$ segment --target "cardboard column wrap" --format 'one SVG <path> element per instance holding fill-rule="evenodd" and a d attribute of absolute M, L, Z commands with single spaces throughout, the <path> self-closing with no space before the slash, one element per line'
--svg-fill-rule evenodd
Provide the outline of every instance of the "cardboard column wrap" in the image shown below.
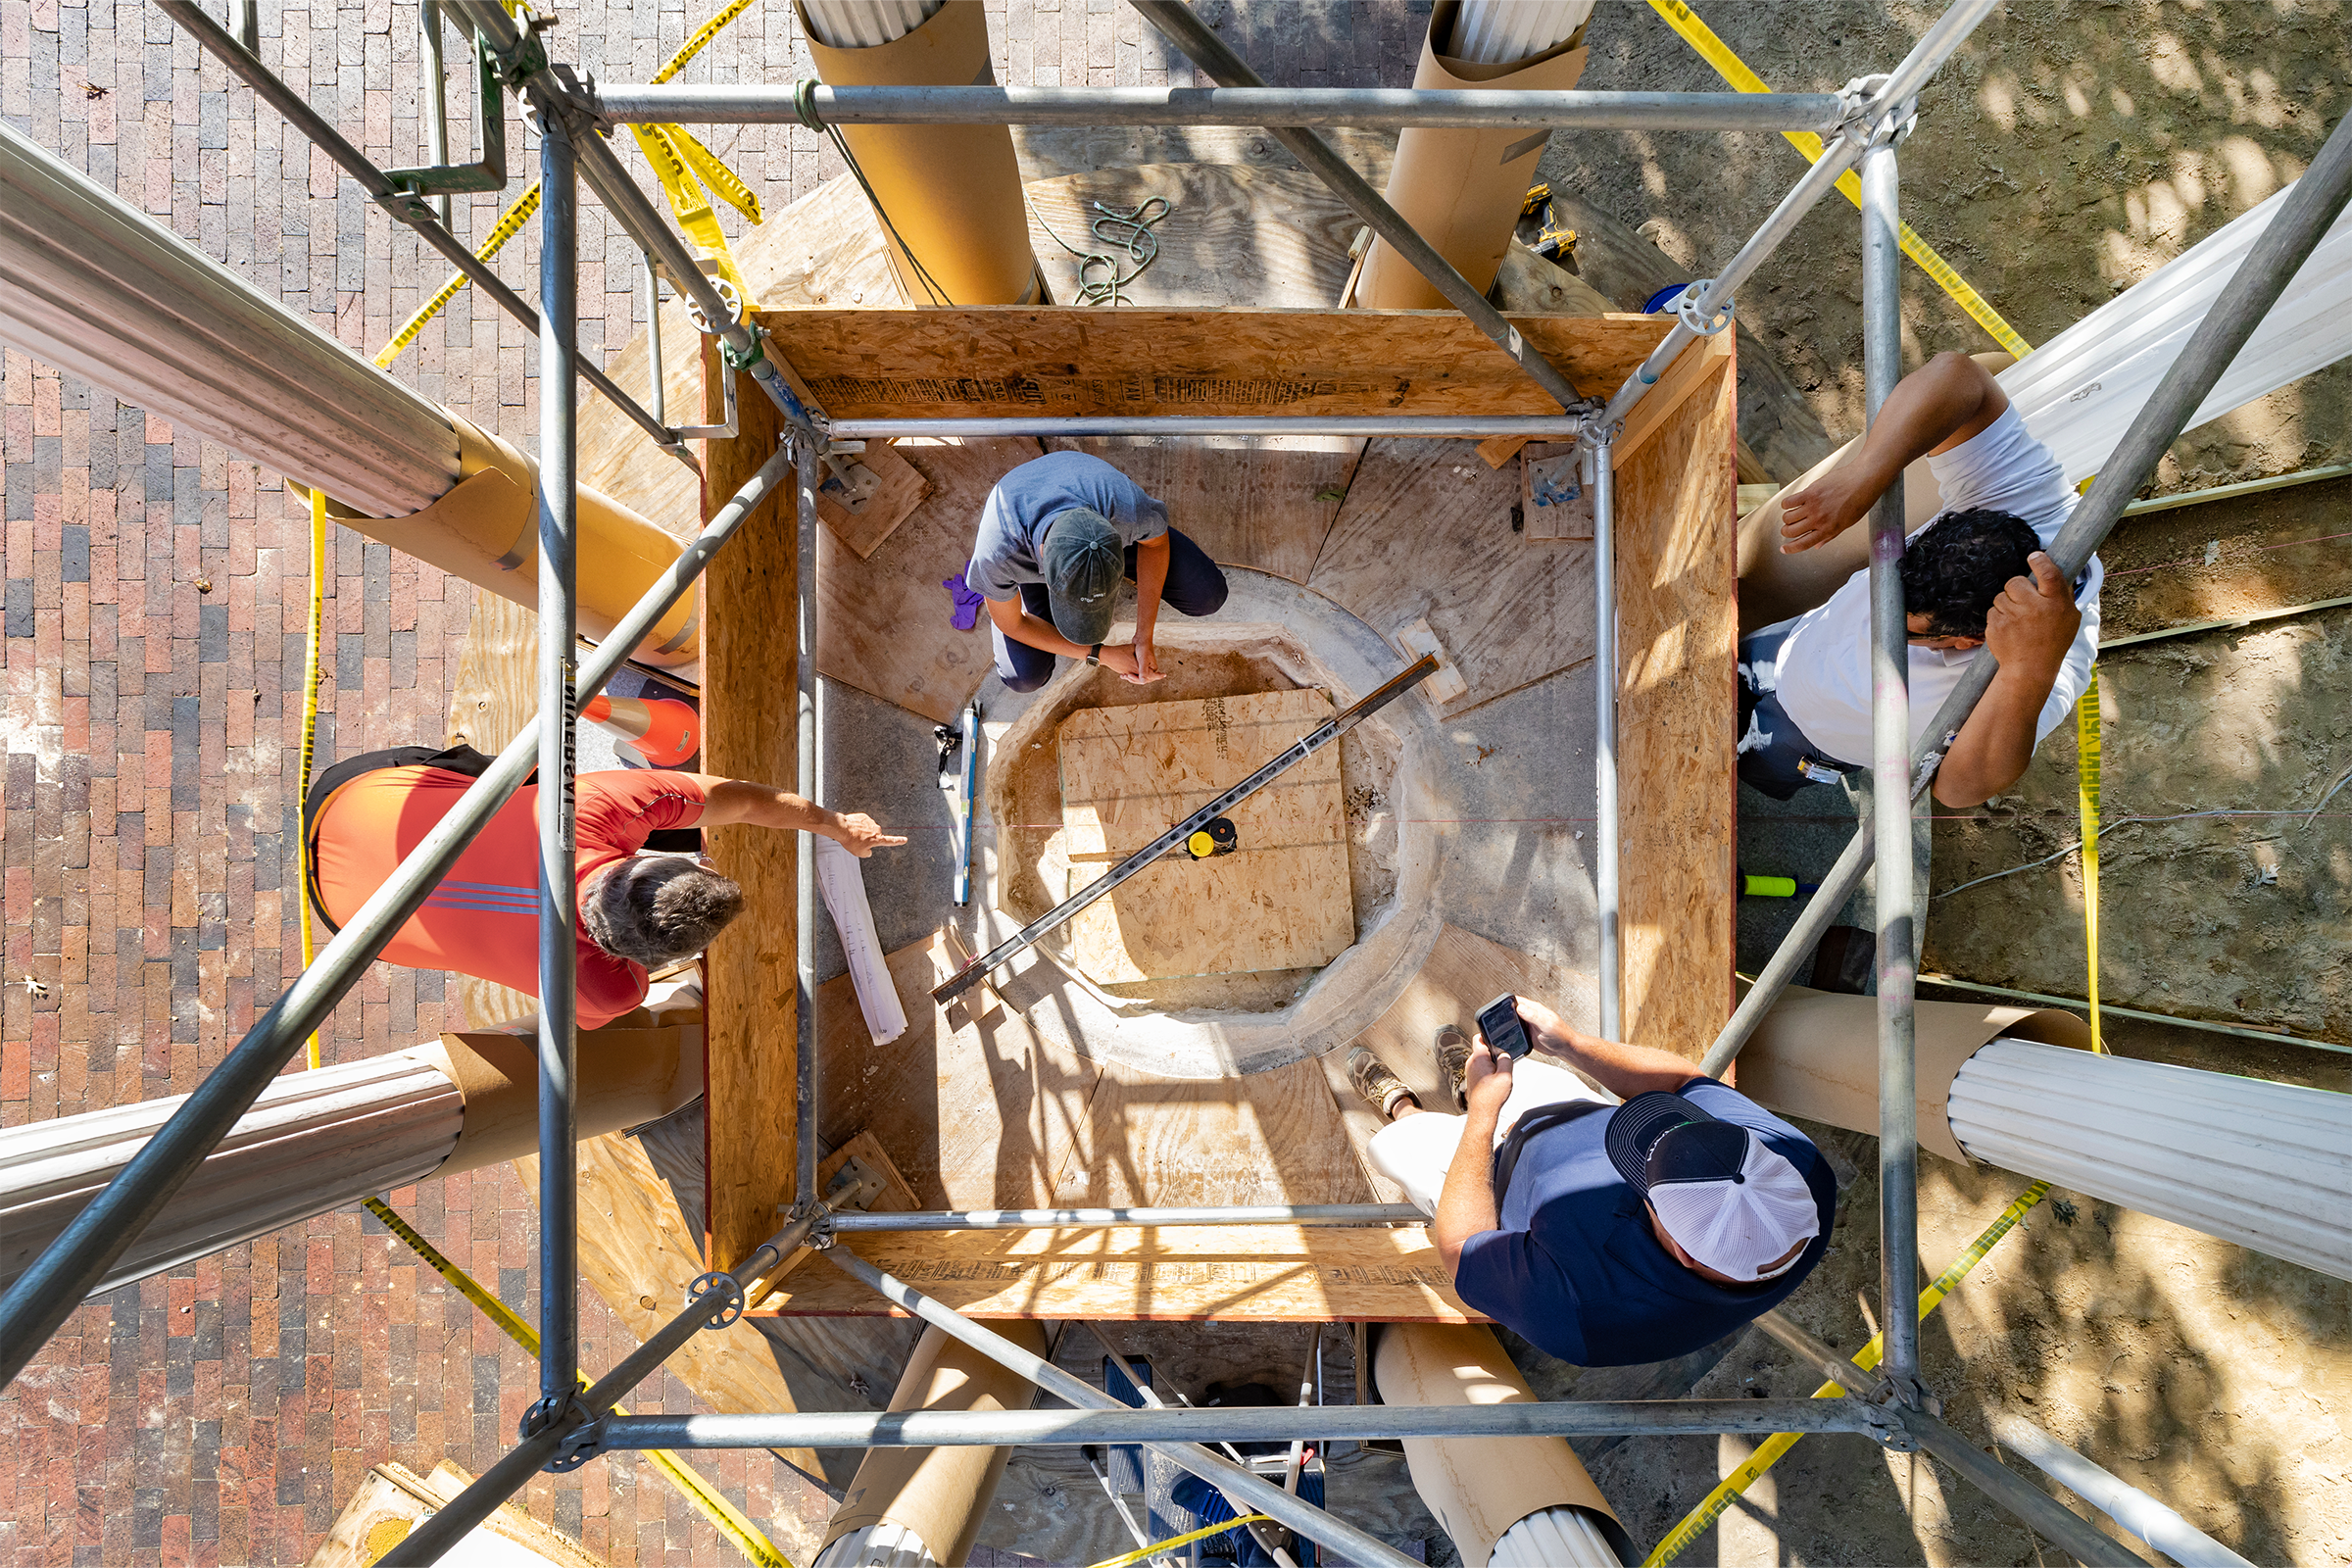
<path fill-rule="evenodd" d="M 1043 284 L 1030 244 L 1021 179 L 1008 125 L 856 125 L 839 127 L 882 210 L 886 251 L 906 299 L 914 305 L 1043 304 Z M 804 8 L 795 0 L 795 11 L 819 77 L 830 85 L 994 85 L 985 6 L 949 3 L 913 30 L 889 43 L 860 48 L 834 48 L 817 42 Z M 908 261 L 907 250 L 921 262 L 921 272 Z"/>
<path fill-rule="evenodd" d="M 920 1539 L 934 1561 L 945 1564 L 966 1563 L 1010 1450 L 1000 1447 L 963 1446 L 941 1448 L 875 1448 L 867 1450 L 826 1529 L 822 1546 L 856 1530 L 886 1523 L 897 1525 Z M 999 1411 L 1028 1409 L 1036 1390 L 1024 1378 L 930 1326 L 919 1340 L 887 1408 L 893 1410 Z M 1043 1324 L 1034 1320 L 992 1323 L 991 1328 L 1041 1357 L 1048 1353 Z"/>
<path fill-rule="evenodd" d="M 1547 139 L 1544 130 L 1514 127 L 1489 129 L 1407 127 L 1401 132 L 1386 195 L 1397 212 L 1480 291 L 1491 288 L 1509 247 L 1517 220 Z M 1438 0 L 1413 84 L 1416 89 L 1478 90 L 1482 88 L 1565 91 L 1574 87 L 1585 69 L 1584 28 L 1544 54 L 1502 65 L 1483 65 L 1437 55 L 1434 39 L 1450 36 L 1459 0 Z M 1376 309 L 1449 309 L 1448 302 L 1385 242 L 1373 243 L 1348 304 Z"/>
<path fill-rule="evenodd" d="M 448 415 L 459 440 L 461 479 L 450 491 L 416 514 L 395 518 L 370 517 L 330 501 L 330 515 L 361 533 L 535 612 L 537 601 L 537 466 L 530 457 L 453 413 Z M 577 620 L 581 633 L 603 638 L 679 555 L 679 543 L 650 520 L 587 485 L 577 486 Z M 691 594 L 672 607 L 638 651 L 640 661 L 662 665 L 689 663 L 700 655 L 695 602 Z"/>
<path fill-rule="evenodd" d="M 1484 1568 L 1497 1540 L 1518 1521 L 1548 1507 L 1572 1506 L 1589 1512 L 1628 1561 L 1639 1560 L 1632 1542 L 1564 1438 L 1548 1437 L 1405 1439 L 1403 1444 L 1414 1487 L 1453 1541 L 1465 1563 Z M 1534 1396 L 1490 1328 L 1476 1325 L 1391 1323 L 1380 1327 L 1373 1356 L 1375 1385 L 1383 1401 L 1402 1405 L 1479 1405 L 1534 1401 Z"/>
<path fill-rule="evenodd" d="M 1777 1113 L 1801 1117 L 1876 1136 L 1879 1127 L 1876 997 L 1825 993 L 1790 985 L 1737 1057 L 1737 1089 Z M 1982 1047 L 1999 1036 L 2086 1051 L 2090 1039 L 2087 1024 L 2068 1012 L 2052 1009 L 1925 1001 L 1917 1002 L 1916 1071 L 1919 1147 L 1957 1163 L 1973 1165 L 1949 1127 L 1948 1092 L 1962 1065 Z"/>

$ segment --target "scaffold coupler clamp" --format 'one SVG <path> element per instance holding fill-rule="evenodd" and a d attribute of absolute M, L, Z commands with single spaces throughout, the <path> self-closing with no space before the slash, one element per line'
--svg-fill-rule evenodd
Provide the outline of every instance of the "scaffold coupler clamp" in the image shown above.
<path fill-rule="evenodd" d="M 1896 1411 L 1887 1403 L 1849 1396 L 1860 1408 L 1870 1436 L 1884 1446 L 1893 1451 L 1910 1452 L 1916 1449 L 1916 1441 Z"/>
<path fill-rule="evenodd" d="M 559 1394 L 544 1396 L 526 1408 L 519 1424 L 519 1436 L 525 1442 L 552 1430 L 560 1433 L 560 1446 L 545 1468 L 551 1471 L 568 1471 L 593 1458 L 602 1446 L 597 1425 L 581 1399 L 576 1387 Z"/>
<path fill-rule="evenodd" d="M 1899 144 L 1917 125 L 1917 101 L 1916 96 L 1900 104 L 1882 108 L 1876 101 L 1890 78 L 1886 73 L 1853 78 L 1839 91 L 1840 113 L 1839 135 L 1865 148 L 1884 138 Z"/>
<path fill-rule="evenodd" d="M 1713 279 L 1701 279 L 1690 283 L 1676 301 L 1675 311 L 1682 323 L 1697 337 L 1713 336 L 1732 325 L 1735 312 L 1734 298 L 1727 293 L 1712 312 L 1702 315 L 1699 308 L 1706 291 L 1713 285 Z"/>
<path fill-rule="evenodd" d="M 372 199 L 397 220 L 415 226 L 439 225 L 439 216 L 426 198 L 408 188 L 395 186 Z"/>
<path fill-rule="evenodd" d="M 700 1327 L 706 1330 L 719 1330 L 730 1326 L 742 1317 L 748 1303 L 743 1284 L 730 1272 L 712 1270 L 699 1275 L 689 1284 L 686 1299 L 687 1307 L 705 1309 L 706 1314 Z"/>

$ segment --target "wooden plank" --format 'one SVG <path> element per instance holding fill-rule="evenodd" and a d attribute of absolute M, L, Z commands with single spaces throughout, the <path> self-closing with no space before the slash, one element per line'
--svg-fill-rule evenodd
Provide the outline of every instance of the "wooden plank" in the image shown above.
<path fill-rule="evenodd" d="M 1209 1205 L 1375 1202 L 1363 1171 L 1345 1155 L 1348 1133 L 1320 1061 L 1308 1058 L 1266 1072 L 1210 1080 L 1166 1080 L 1118 1063 L 1107 1064 L 1089 1104 L 1083 1136 L 1054 1187 L 1053 1202 L 1065 1205 Z"/>
<path fill-rule="evenodd" d="M 1623 800 L 1621 903 L 1623 1026 L 1626 1039 L 1698 1058 L 1730 1012 L 1734 948 L 1737 572 L 1734 361 L 1729 353 L 1709 356 L 1707 371 L 1644 446 L 1618 466 L 1619 734 Z"/>
<path fill-rule="evenodd" d="M 776 1204 L 790 1201 L 795 1159 L 794 1097 L 797 1054 L 795 1008 L 797 835 L 745 826 L 713 828 L 706 837 L 710 858 L 745 892 L 746 914 L 712 946 L 707 959 L 709 1027 L 706 1032 L 710 1262 L 712 1268 L 732 1268 L 777 1229 Z M 813 793 L 813 783 L 796 780 L 797 490 L 778 485 L 713 559 L 703 574 L 703 767 L 717 776 L 759 780 Z M 705 443 L 704 515 L 714 514 L 775 449 L 779 416 L 765 397 L 745 397 L 738 439 Z"/>
<path fill-rule="evenodd" d="M 929 495 L 863 560 L 826 529 L 818 537 L 816 662 L 820 673 L 943 723 L 951 722 L 993 666 L 992 645 L 985 613 L 971 631 L 956 631 L 952 622 L 953 600 L 942 582 L 964 569 L 987 492 L 1007 470 L 1043 453 L 1037 441 L 1022 439 L 941 440 L 910 437 L 894 443 L 894 450 L 931 486 Z"/>
<path fill-rule="evenodd" d="M 1574 443 L 1530 443 L 1521 451 L 1521 506 L 1525 539 L 1547 543 L 1565 540 L 1592 540 L 1593 536 L 1593 501 L 1584 482 L 1579 446 Z"/>
<path fill-rule="evenodd" d="M 1467 687 L 1454 663 L 1426 618 L 1417 618 L 1399 629 L 1391 640 L 1409 661 L 1426 654 L 1436 654 L 1440 661 L 1439 667 L 1427 679 L 1422 688 L 1428 700 L 1442 708 L 1467 695 Z"/>
<path fill-rule="evenodd" d="M 1735 339 L 1732 333 L 1722 332 L 1696 340 L 1686 347 L 1627 417 L 1613 445 L 1614 466 L 1621 468 L 1633 460 L 1656 433 L 1664 427 L 1686 399 L 1712 385 L 1715 371 L 1733 360 Z"/>
<path fill-rule="evenodd" d="M 1169 508 L 1172 523 L 1218 562 L 1265 570 L 1303 585 L 1348 493 L 1366 444 L 1362 438 L 1312 436 L 1053 438 L 1047 443 L 1053 450 L 1082 450 L 1102 458 Z"/>
<path fill-rule="evenodd" d="M 1056 303 L 1079 302 L 1079 258 L 1070 251 L 1115 255 L 1121 272 L 1136 273 L 1119 291 L 1133 307 L 1327 307 L 1336 305 L 1350 267 L 1348 247 L 1360 220 L 1321 181 L 1298 170 L 1198 163 L 1140 163 L 1033 181 L 1027 185 L 1032 246 Z M 1106 221 L 1101 236 L 1091 226 L 1106 217 L 1094 204 L 1131 211 L 1158 199 L 1169 205 L 1152 232 L 1156 254 L 1140 273 L 1128 252 L 1127 229 Z M 1099 265 L 1086 272 L 1090 281 L 1108 281 L 1110 270 Z"/>
<path fill-rule="evenodd" d="M 1237 850 L 1202 860 L 1173 858 L 1152 866 L 1080 914 L 1070 925 L 1070 944 L 1082 969 L 1101 984 L 1173 976 L 1320 967 L 1352 944 L 1355 938 L 1338 748 L 1327 747 L 1230 811 L 1239 839 Z M 1332 703 L 1323 692 L 1303 689 L 1076 710 L 1059 725 L 1057 738 L 1069 897 L 1220 791 L 1231 787 L 1330 715 Z"/>
<path fill-rule="evenodd" d="M 870 486 L 862 495 L 852 497 L 840 477 L 829 474 L 817 497 L 817 513 L 833 533 L 861 559 L 868 558 L 930 492 L 930 482 L 887 442 L 873 442 L 852 461 L 871 475 Z"/>
<path fill-rule="evenodd" d="M 1446 711 L 1459 713 L 1592 657 L 1590 544 L 1551 545 L 1535 561 L 1508 521 L 1521 494 L 1519 474 L 1489 469 L 1460 442 L 1383 439 L 1372 443 L 1308 582 L 1387 637 L 1416 619 L 1425 619 L 1455 662 L 1469 694 Z"/>
<path fill-rule="evenodd" d="M 1597 1016 L 1594 976 L 1532 957 L 1449 923 L 1443 927 L 1420 970 L 1393 1004 L 1355 1042 L 1370 1050 L 1412 1090 L 1425 1107 L 1450 1111 L 1451 1103 L 1435 1068 L 1434 1044 L 1438 1030 L 1448 1023 L 1474 1034 L 1476 1009 L 1505 991 L 1544 1001 L 1573 1025 L 1590 1029 Z M 1318 1059 L 1359 1157 L 1384 1122 L 1347 1081 L 1345 1051 L 1333 1051 Z M 1400 1190 L 1371 1169 L 1367 1158 L 1362 1167 L 1380 1201 L 1403 1201 Z"/>
<path fill-rule="evenodd" d="M 1072 1051 L 1040 1039 L 983 989 L 944 1008 L 931 1003 L 927 990 L 960 966 L 943 938 L 937 936 L 888 956 L 893 982 L 908 1015 L 908 1031 L 887 1048 L 874 1048 L 847 975 L 819 987 L 816 1004 L 821 1137 L 837 1142 L 869 1130 L 924 1208 L 1035 1206 L 1048 1201 L 1075 1148 L 1101 1068 Z"/>
<path fill-rule="evenodd" d="M 1424 1227 L 1393 1228 L 1252 1226 L 858 1234 L 837 1245 L 952 1307 L 977 1318 L 1084 1318 L 1099 1321 L 1488 1321 L 1454 1295 L 1446 1264 Z M 805 1270 L 760 1310 L 778 1315 L 901 1315 L 883 1298 L 837 1269 Z"/>
<path fill-rule="evenodd" d="M 1007 415 L 1560 415 L 1560 408 L 1478 329 L 1455 312 L 1085 309 L 1005 306 L 915 311 L 816 311 L 788 314 L 773 322 L 778 348 L 834 418 Z M 1671 318 L 1621 315 L 1598 318 L 1517 316 L 1511 322 L 1587 396 L 1612 393 L 1670 329 Z"/>

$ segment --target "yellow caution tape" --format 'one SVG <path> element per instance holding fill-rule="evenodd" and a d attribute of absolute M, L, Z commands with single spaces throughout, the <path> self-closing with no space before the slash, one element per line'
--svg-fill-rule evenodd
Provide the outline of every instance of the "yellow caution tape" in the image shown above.
<path fill-rule="evenodd" d="M 2032 347 L 1906 222 L 1899 227 L 1900 248 L 2007 352 L 2023 360 Z M 1741 93 L 1767 93 L 1772 90 L 1681 0 L 1648 0 L 1653 9 L 1735 88 Z M 1821 139 L 1812 133 L 1790 131 L 1782 133 L 1810 162 L 1817 162 L 1825 153 Z M 1858 177 L 1850 170 L 1838 180 L 1838 187 L 1858 210 L 1861 202 Z"/>
<path fill-rule="evenodd" d="M 669 1450 L 644 1450 L 649 1460 L 759 1568 L 794 1568 L 787 1557 L 714 1487 Z M 531 1326 L 436 1249 L 378 1198 L 363 1200 L 368 1209 L 425 1262 L 534 1357 L 539 1354 L 539 1336 Z M 615 1403 L 612 1413 L 625 1414 L 625 1408 Z M 585 1387 L 589 1381 L 583 1373 L 579 1381 Z"/>
<path fill-rule="evenodd" d="M 1261 1513 L 1253 1513 L 1225 1521 L 1156 1543 L 1092 1565 L 1091 1568 L 1128 1568 L 1167 1549 L 1185 1544 L 1254 1523 L 1273 1523 L 1270 1517 Z"/>
<path fill-rule="evenodd" d="M 2104 1054 L 2098 987 L 2100 978 L 2098 849 L 2101 782 L 2101 715 L 2097 673 L 2094 662 L 2087 686 L 2077 707 L 2079 755 L 2078 787 L 2082 839 L 2082 854 L 2086 952 L 2088 1018 L 2093 1052 Z"/>
<path fill-rule="evenodd" d="M 761 221 L 757 198 L 726 166 L 678 126 L 657 127 L 692 145 L 672 152 L 671 161 L 682 171 L 688 164 L 754 223 Z M 374 359 L 379 368 L 388 368 L 470 279 L 463 271 L 453 273 L 437 293 L 401 326 Z M 695 32 L 651 78 L 654 83 L 665 82 L 746 10 L 754 0 L 732 0 L 724 9 Z M 535 179 L 498 220 L 484 245 L 474 253 L 482 261 L 488 262 L 536 211 L 542 187 Z M 710 229 L 718 236 L 714 251 L 738 291 L 744 287 L 713 218 Z M 648 156 L 660 173 L 664 164 L 649 150 Z M 672 209 L 677 212 L 678 195 L 671 191 Z M 643 146 L 645 127 L 635 126 Z M 508 0 L 511 13 L 518 9 L 513 0 Z M 708 251 L 714 248 L 698 238 Z"/>
<path fill-rule="evenodd" d="M 714 263 L 718 275 L 734 294 L 738 311 L 746 314 L 756 306 L 733 259 L 723 231 L 681 144 L 691 142 L 701 161 L 717 162 L 677 125 L 631 124 L 629 128 L 662 185 L 674 218 L 689 240 L 705 258 Z M 756 200 L 746 214 L 758 222 Z M 736 189 L 743 189 L 730 173 L 726 179 Z"/>
<path fill-rule="evenodd" d="M 454 271 L 438 291 L 397 330 L 374 359 L 379 368 L 388 368 L 470 280 L 465 271 Z M 497 220 L 484 244 L 475 253 L 477 259 L 486 262 L 494 257 L 536 212 L 541 196 L 541 183 L 535 179 Z"/>
<path fill-rule="evenodd" d="M 1708 1530 L 1735 1499 L 1775 1464 L 1804 1435 L 1785 1433 L 1770 1437 L 1663 1538 L 1644 1560 L 1643 1568 L 1656 1568 L 1673 1560 Z M 1919 1315 L 1924 1320 L 1987 1253 L 2049 1191 L 2049 1183 L 2037 1181 L 2027 1188 L 1919 1297 Z M 1884 1355 L 1883 1333 L 1852 1357 L 1858 1368 L 1874 1369 Z M 1817 1398 L 1836 1397 L 1847 1392 L 1835 1381 L 1824 1383 L 1812 1396 Z"/>
<path fill-rule="evenodd" d="M 300 803 L 307 801 L 313 770 L 320 674 L 320 652 L 325 567 L 326 497 L 322 489 L 311 491 L 311 527 L 310 550 L 311 600 L 307 624 L 303 722 L 297 789 L 299 919 L 303 966 L 307 970 L 315 955 L 309 899 L 311 877 L 308 825 L 300 822 Z M 319 1035 L 315 1029 L 307 1041 L 307 1066 L 314 1071 L 321 1065 Z"/>

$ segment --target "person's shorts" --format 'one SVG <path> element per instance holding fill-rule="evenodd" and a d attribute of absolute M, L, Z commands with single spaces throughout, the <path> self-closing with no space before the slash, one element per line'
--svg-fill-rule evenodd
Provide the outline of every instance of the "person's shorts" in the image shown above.
<path fill-rule="evenodd" d="M 1785 621 L 1753 633 L 1740 643 L 1739 668 L 1740 684 L 1738 772 L 1742 781 L 1775 800 L 1788 801 L 1805 784 L 1837 782 L 1841 776 L 1863 772 L 1863 768 L 1829 757 L 1815 748 L 1782 707 L 1777 696 L 1777 672 L 1781 649 L 1790 623 Z"/>
<path fill-rule="evenodd" d="M 1374 1167 L 1404 1190 L 1407 1200 L 1434 1217 L 1437 1201 L 1468 1119 L 1427 1110 L 1391 1122 L 1374 1135 L 1368 1147 Z M 1512 1064 L 1513 1088 L 1497 1122 L 1494 1145 L 1499 1150 L 1522 1116 L 1543 1106 L 1584 1102 L 1612 1105 L 1617 1101 L 1566 1067 L 1529 1055 Z"/>

